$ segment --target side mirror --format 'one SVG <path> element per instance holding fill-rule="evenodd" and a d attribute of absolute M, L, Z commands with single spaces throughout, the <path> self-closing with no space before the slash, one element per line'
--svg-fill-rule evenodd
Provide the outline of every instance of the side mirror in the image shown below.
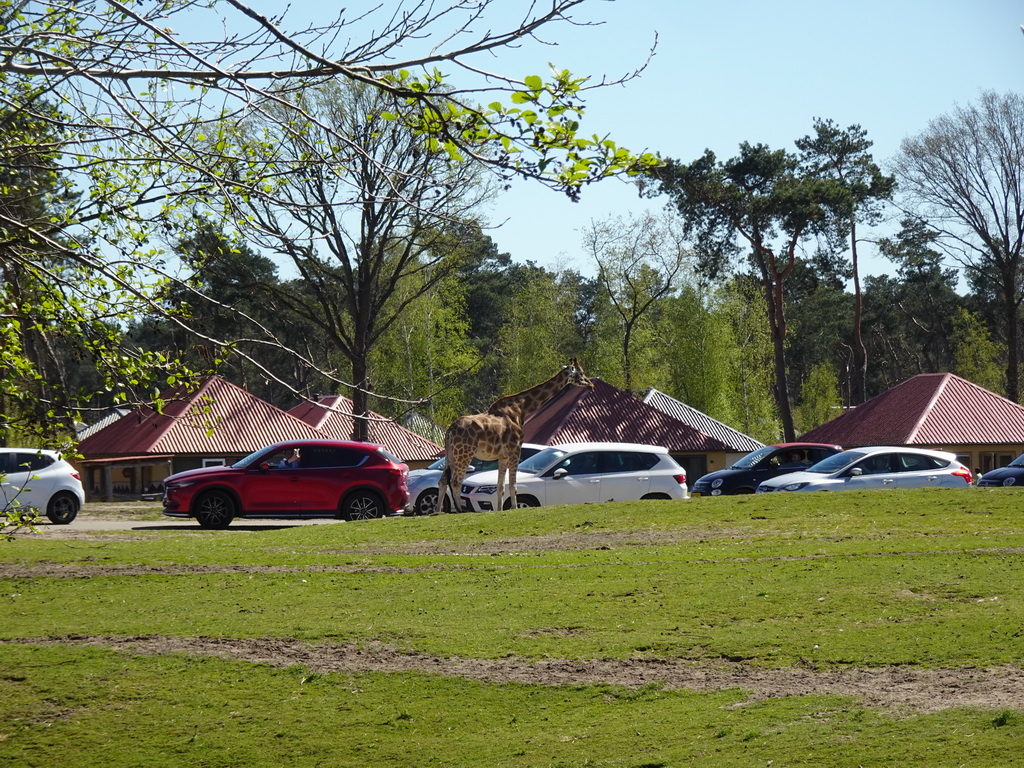
<path fill-rule="evenodd" d="M 557 468 L 553 474 L 553 479 L 560 479 L 568 475 L 568 471 L 564 468 Z"/>
<path fill-rule="evenodd" d="M 853 477 L 858 477 L 863 475 L 863 471 L 861 467 L 855 467 L 850 470 L 849 475 Z"/>
<path fill-rule="evenodd" d="M 467 472 L 474 472 L 476 471 L 476 467 L 472 464 L 471 464 L 467 466 Z"/>

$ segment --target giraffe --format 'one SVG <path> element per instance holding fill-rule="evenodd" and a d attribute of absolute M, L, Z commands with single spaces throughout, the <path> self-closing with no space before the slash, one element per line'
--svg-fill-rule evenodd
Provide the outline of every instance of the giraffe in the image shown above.
<path fill-rule="evenodd" d="M 487 460 L 498 460 L 497 497 L 497 510 L 503 507 L 505 476 L 508 472 L 511 505 L 517 507 L 516 480 L 523 434 L 522 425 L 527 418 L 567 386 L 593 388 L 593 384 L 585 374 L 577 359 L 573 358 L 560 372 L 548 380 L 516 394 L 504 396 L 493 402 L 486 412 L 459 417 L 448 428 L 445 439 L 446 467 L 440 478 L 435 514 L 442 512 L 446 494 L 450 490 L 453 509 L 459 510 L 458 496 L 465 473 L 474 456 Z"/>

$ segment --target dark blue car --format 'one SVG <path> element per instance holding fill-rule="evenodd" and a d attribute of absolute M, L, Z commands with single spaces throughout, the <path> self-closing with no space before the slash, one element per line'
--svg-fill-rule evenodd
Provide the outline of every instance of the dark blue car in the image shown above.
<path fill-rule="evenodd" d="M 984 473 L 977 483 L 977 487 L 1024 487 L 1024 453 L 1015 459 L 1007 466 Z"/>

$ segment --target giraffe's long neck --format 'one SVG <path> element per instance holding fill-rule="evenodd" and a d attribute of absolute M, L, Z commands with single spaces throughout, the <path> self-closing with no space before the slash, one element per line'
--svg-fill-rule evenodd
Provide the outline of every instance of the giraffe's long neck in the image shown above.
<path fill-rule="evenodd" d="M 564 369 L 550 379 L 521 392 L 501 398 L 492 405 L 491 410 L 507 410 L 511 408 L 517 411 L 521 423 L 545 403 L 557 394 L 567 385 L 569 378 L 568 370 Z"/>

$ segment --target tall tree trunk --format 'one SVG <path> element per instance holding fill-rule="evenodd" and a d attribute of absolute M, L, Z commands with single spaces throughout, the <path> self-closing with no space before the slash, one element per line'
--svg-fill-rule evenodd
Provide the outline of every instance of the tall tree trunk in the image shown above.
<path fill-rule="evenodd" d="M 1006 298 L 1007 348 L 1007 365 L 1006 376 L 1007 398 L 1016 403 L 1020 403 L 1019 373 L 1020 365 L 1019 345 L 1020 339 L 1020 303 L 1015 296 L 1009 294 Z"/>
<path fill-rule="evenodd" d="M 360 442 L 370 442 L 369 435 L 369 422 L 368 393 L 371 388 L 365 357 L 357 355 L 353 362 L 352 370 L 353 374 L 353 392 L 352 396 L 353 406 L 352 412 L 353 418 L 353 423 L 351 439 Z"/>
<path fill-rule="evenodd" d="M 774 393 L 783 429 L 784 442 L 791 442 L 795 440 L 795 429 L 788 387 L 788 372 L 785 347 L 787 328 L 785 313 L 783 283 L 780 277 L 776 275 L 776 279 L 765 285 L 770 329 L 774 352 L 774 370 L 775 376 Z"/>
<path fill-rule="evenodd" d="M 853 342 L 853 366 L 851 386 L 851 405 L 859 405 L 867 400 L 867 352 L 862 333 L 863 297 L 860 282 L 855 218 L 851 218 L 850 224 L 851 230 L 851 251 L 853 271 L 854 293 Z"/>

